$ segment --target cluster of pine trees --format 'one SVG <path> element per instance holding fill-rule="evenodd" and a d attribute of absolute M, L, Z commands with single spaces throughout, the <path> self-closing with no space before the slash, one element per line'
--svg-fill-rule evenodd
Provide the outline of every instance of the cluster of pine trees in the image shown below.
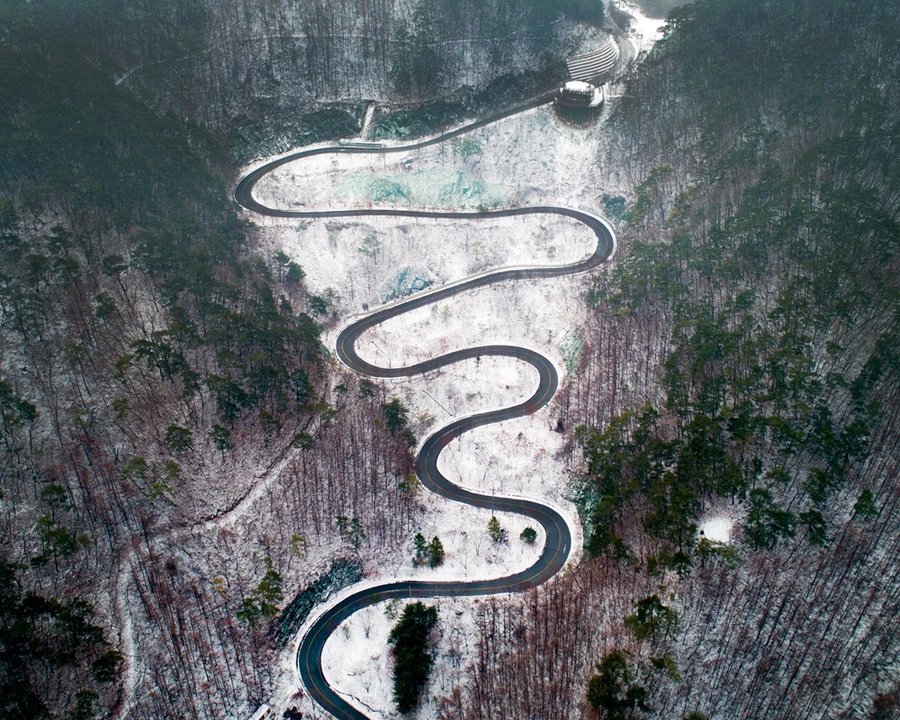
<path fill-rule="evenodd" d="M 122 71 L 103 43 L 124 40 L 97 36 L 124 8 L 38 1 L 3 5 L 0 62 L 0 401 L 2 407 L 0 476 L 3 645 L 1 715 L 13 717 L 91 717 L 126 711 L 132 717 L 241 715 L 271 684 L 269 630 L 286 602 L 336 558 L 358 555 L 409 537 L 418 508 L 414 485 L 404 485 L 412 471 L 409 434 L 395 430 L 378 388 L 333 374 L 318 337 L 328 306 L 305 290 L 302 267 L 284 253 L 259 255 L 228 197 L 226 181 L 234 171 L 225 135 L 158 111 L 118 80 Z M 190 4 L 159 5 L 158 24 L 190 9 Z M 231 517 L 218 531 L 201 530 Z M 266 478 L 266 492 L 251 493 Z"/>
<path fill-rule="evenodd" d="M 591 556 L 561 590 L 539 590 L 520 610 L 492 609 L 483 616 L 484 636 L 467 698 L 447 698 L 447 717 L 486 717 L 516 707 L 515 715 L 571 718 L 602 710 L 610 717 L 816 717 L 881 711 L 897 701 L 896 676 L 871 676 L 898 648 L 890 617 L 898 586 L 898 494 L 895 484 L 898 408 L 898 285 L 895 273 L 900 203 L 900 84 L 900 15 L 889 3 L 778 2 L 761 5 L 712 0 L 689 4 L 671 13 L 664 38 L 633 74 L 613 114 L 614 139 L 599 164 L 623 168 L 634 184 L 627 204 L 606 195 L 606 208 L 618 210 L 620 253 L 611 267 L 595 276 L 586 296 L 591 310 L 582 364 L 559 400 L 565 426 L 578 428 L 568 449 Z M 712 509 L 736 524 L 728 546 L 698 537 L 698 521 Z M 667 618 L 670 610 L 678 616 L 677 632 L 644 631 L 647 620 Z M 558 648 L 553 665 L 533 659 L 545 647 Z M 558 709 L 550 698 L 568 698 Z"/>

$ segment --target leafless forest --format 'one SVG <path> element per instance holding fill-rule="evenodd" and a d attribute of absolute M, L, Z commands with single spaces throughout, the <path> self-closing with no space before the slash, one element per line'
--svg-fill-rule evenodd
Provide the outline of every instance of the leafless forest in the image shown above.
<path fill-rule="evenodd" d="M 408 434 L 386 417 L 386 390 L 346 375 L 319 344 L 320 325 L 333 322 L 326 299 L 307 292 L 301 268 L 284 255 L 262 256 L 227 198 L 235 157 L 266 150 L 256 135 L 281 136 L 285 117 L 343 103 L 351 127 L 369 97 L 410 104 L 491 87 L 498 76 L 553 65 L 575 23 L 541 2 L 129 2 L 33 0 L 0 8 L 0 404 L 0 575 L 4 649 L 20 631 L 31 644 L 3 661 L 0 715 L 14 717 L 240 718 L 270 696 L 278 648 L 292 627 L 283 611 L 317 582 L 336 582 L 336 562 L 369 574 L 415 530 L 420 513 Z M 666 37 L 625 79 L 609 120 L 614 143 L 596 158 L 629 192 L 596 200 L 618 225 L 620 248 L 613 268 L 585 281 L 584 354 L 553 408 L 569 436 L 564 454 L 589 545 L 584 561 L 565 576 L 523 597 L 478 602 L 479 649 L 464 684 L 439 702 L 446 719 L 595 717 L 890 718 L 899 715 L 900 550 L 897 246 L 900 203 L 900 17 L 890 2 L 700 0 L 673 12 Z M 697 541 L 697 521 L 710 513 L 732 518 L 736 530 L 728 547 Z M 606 660 L 631 700 L 589 690 Z"/>
<path fill-rule="evenodd" d="M 624 157 L 637 194 L 621 220 L 619 261 L 587 292 L 594 309 L 585 331 L 588 348 L 558 404 L 567 427 L 606 428 L 625 417 L 634 452 L 637 414 L 655 408 L 657 442 L 690 448 L 697 417 L 710 417 L 709 404 L 730 421 L 724 443 L 726 457 L 712 471 L 736 468 L 745 479 L 724 493 L 701 492 L 693 514 L 722 513 L 739 524 L 735 553 L 694 546 L 689 568 L 671 560 L 689 545 L 659 531 L 660 499 L 654 486 L 629 495 L 609 526 L 618 542 L 559 581 L 519 601 L 482 607 L 480 652 L 467 689 L 446 701 L 444 718 L 593 717 L 586 690 L 603 657 L 623 649 L 650 694 L 651 716 L 737 718 L 889 718 L 898 713 L 898 426 L 900 403 L 896 358 L 897 324 L 896 244 L 900 186 L 897 164 L 897 13 L 885 3 L 839 4 L 782 3 L 751 9 L 743 4 L 704 2 L 676 11 L 669 24 L 681 31 L 663 41 L 636 73 L 614 119 L 619 132 L 606 165 Z M 755 491 L 766 492 L 797 524 L 768 550 L 755 547 L 750 524 Z M 823 472 L 822 423 L 836 436 L 849 437 L 862 416 L 871 411 L 871 422 L 856 451 L 841 456 L 826 492 L 817 483 Z M 656 595 L 678 615 L 677 628 L 640 635 L 632 618 L 641 600 Z M 747 407 L 794 430 L 790 449 L 772 423 L 749 434 L 731 429 Z M 591 462 L 583 443 L 573 437 L 566 462 L 591 485 Z M 659 672 L 652 659 L 672 657 L 678 672 Z M 665 488 L 670 515 L 682 487 Z M 619 464 L 623 485 L 641 468 Z M 869 492 L 875 504 L 867 514 L 858 500 Z M 792 400 L 780 400 L 782 383 L 793 384 Z M 644 717 L 633 705 L 615 717 Z"/>
<path fill-rule="evenodd" d="M 70 23 L 104 31 L 89 33 L 98 50 L 116 59 L 118 80 L 152 98 L 155 105 L 206 124 L 223 127 L 235 124 L 293 122 L 290 114 L 308 112 L 312 103 L 337 106 L 351 111 L 362 101 L 369 99 L 415 102 L 438 99 L 463 89 L 482 88 L 503 73 L 539 72 L 557 62 L 573 24 L 558 13 L 559 2 L 522 1 L 448 2 L 401 0 L 350 0 L 291 3 L 278 0 L 251 3 L 169 0 L 151 3 L 130 2 L 124 11 L 112 12 L 100 1 L 73 12 Z"/>

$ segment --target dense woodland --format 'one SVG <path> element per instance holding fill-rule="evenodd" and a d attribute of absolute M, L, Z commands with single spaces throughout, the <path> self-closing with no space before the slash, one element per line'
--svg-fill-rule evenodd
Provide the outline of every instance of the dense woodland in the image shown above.
<path fill-rule="evenodd" d="M 227 196 L 236 158 L 353 130 L 367 97 L 410 103 L 474 91 L 505 99 L 495 76 L 542 70 L 560 56 L 573 21 L 600 22 L 596 3 L 480 1 L 255 3 L 22 0 L 0 5 L 0 432 L 0 717 L 214 717 L 247 715 L 272 689 L 272 655 L 311 602 L 414 534 L 419 511 L 407 423 L 381 387 L 342 375 L 318 341 L 329 304 L 306 291 L 302 267 L 285 255 L 260 256 Z M 597 163 L 615 168 L 633 189 L 627 198 L 602 198 L 619 225 L 620 259 L 586 291 L 586 353 L 556 407 L 571 435 L 566 456 L 586 530 L 588 557 L 574 572 L 520 599 L 480 603 L 481 638 L 468 683 L 441 701 L 444 718 L 605 717 L 892 717 L 898 706 L 898 364 L 897 283 L 900 18 L 890 2 L 702 0 L 673 12 L 666 37 L 631 75 L 613 113 L 616 143 Z M 709 509 L 730 512 L 741 527 L 731 547 L 697 540 L 696 523 Z"/>
<path fill-rule="evenodd" d="M 208 717 L 241 713 L 266 694 L 270 677 L 268 626 L 279 609 L 342 556 L 353 558 L 397 542 L 417 510 L 408 436 L 386 423 L 381 390 L 333 372 L 318 337 L 328 302 L 305 293 L 302 268 L 282 254 L 259 257 L 227 196 L 231 161 L 222 135 L 157 111 L 120 84 L 84 41 L 24 9 L 9 8 L 0 51 L 0 236 L 2 240 L 0 375 L 2 414 L 2 647 L 0 714 L 4 717 L 101 717 L 133 698 L 129 717 Z"/>
<path fill-rule="evenodd" d="M 10 14 L 10 26 L 27 26 L 44 35 L 50 27 L 65 35 L 78 32 L 81 50 L 155 107 L 223 131 L 242 156 L 251 157 L 347 133 L 360 119 L 367 99 L 419 105 L 423 99 L 452 99 L 455 105 L 479 106 L 477 94 L 487 90 L 489 97 L 521 84 L 520 95 L 552 87 L 547 70 L 557 70 L 575 21 L 601 22 L 603 4 L 589 0 L 365 0 L 264 1 L 172 0 L 114 2 L 99 0 L 72 3 L 65 0 L 16 0 L 0 10 L 0 21 Z M 504 75 L 504 82 L 491 88 L 491 81 Z"/>
<path fill-rule="evenodd" d="M 665 38 L 628 80 L 627 94 L 613 112 L 616 140 L 600 164 L 619 162 L 636 191 L 628 204 L 607 196 L 606 208 L 620 216 L 620 260 L 594 278 L 586 299 L 592 311 L 582 365 L 560 400 L 559 413 L 574 430 L 569 457 L 591 557 L 574 574 L 516 604 L 490 603 L 482 612 L 483 640 L 468 692 L 447 700 L 446 718 L 577 717 L 601 710 L 604 717 L 896 717 L 898 705 L 898 443 L 898 240 L 900 236 L 900 105 L 900 16 L 892 3 L 782 2 L 749 5 L 737 0 L 703 0 L 672 11 Z M 737 541 L 727 546 L 697 537 L 697 523 L 705 512 L 724 513 L 738 524 Z"/>

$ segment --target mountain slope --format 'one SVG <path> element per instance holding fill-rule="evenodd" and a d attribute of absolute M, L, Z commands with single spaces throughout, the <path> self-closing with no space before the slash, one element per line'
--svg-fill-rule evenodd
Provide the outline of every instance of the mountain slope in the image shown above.
<path fill-rule="evenodd" d="M 881 717 L 897 704 L 897 638 L 893 629 L 898 583 L 898 367 L 897 266 L 900 126 L 897 121 L 900 18 L 890 3 L 729 2 L 697 2 L 671 13 L 667 37 L 635 72 L 614 115 L 615 137 L 599 165 L 615 168 L 632 182 L 631 203 L 621 221 L 622 252 L 612 270 L 597 277 L 587 299 L 594 309 L 587 338 L 590 349 L 559 408 L 567 427 L 583 425 L 570 451 L 593 559 L 551 591 L 524 602 L 525 619 L 517 607 L 485 610 L 484 625 L 523 629 L 515 641 L 482 640 L 481 663 L 473 667 L 466 717 L 488 717 L 494 712 L 566 718 L 589 714 L 588 681 L 601 661 L 625 650 L 631 681 L 617 675 L 622 694 L 630 683 L 649 692 L 645 713 L 632 701 L 635 716 L 682 717 L 695 710 L 712 717 Z M 727 524 L 731 537 L 727 546 L 701 540 L 696 532 L 710 520 Z M 599 707 L 622 709 L 612 695 L 592 695 Z M 678 617 L 678 628 L 649 620 L 671 611 Z"/>

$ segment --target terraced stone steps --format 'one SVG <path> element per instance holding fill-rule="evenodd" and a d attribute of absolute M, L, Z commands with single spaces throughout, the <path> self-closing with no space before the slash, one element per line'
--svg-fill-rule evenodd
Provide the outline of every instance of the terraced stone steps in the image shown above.
<path fill-rule="evenodd" d="M 617 43 L 609 36 L 601 48 L 588 53 L 572 56 L 566 60 L 567 67 L 571 80 L 574 80 L 596 84 L 602 77 L 612 69 L 619 57 L 619 49 Z"/>

